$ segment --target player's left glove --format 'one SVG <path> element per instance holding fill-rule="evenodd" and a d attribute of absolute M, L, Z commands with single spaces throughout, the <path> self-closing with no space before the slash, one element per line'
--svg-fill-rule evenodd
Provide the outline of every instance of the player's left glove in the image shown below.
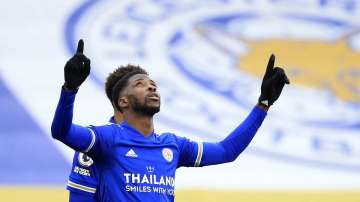
<path fill-rule="evenodd" d="M 279 97 L 285 84 L 290 84 L 289 80 L 286 75 L 284 69 L 277 67 L 274 68 L 275 58 L 276 57 L 272 54 L 269 59 L 269 60 L 265 74 L 263 78 L 262 84 L 261 87 L 261 94 L 258 100 L 259 103 L 266 106 L 266 107 L 270 107 Z"/>
<path fill-rule="evenodd" d="M 85 81 L 90 72 L 90 60 L 83 54 L 84 44 L 83 40 L 81 38 L 78 43 L 77 49 L 75 55 L 71 58 L 67 62 L 64 69 L 65 84 L 64 85 L 65 89 L 70 90 L 77 90 L 81 84 Z"/>

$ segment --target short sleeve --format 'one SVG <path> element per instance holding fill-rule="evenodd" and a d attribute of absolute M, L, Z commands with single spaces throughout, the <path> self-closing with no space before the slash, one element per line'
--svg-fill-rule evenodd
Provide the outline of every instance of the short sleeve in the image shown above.
<path fill-rule="evenodd" d="M 179 150 L 180 154 L 178 165 L 178 167 L 184 166 L 187 167 L 198 167 L 200 166 L 203 153 L 203 143 L 199 142 L 192 141 L 188 139 L 183 137 L 175 136 L 177 145 L 178 145 Z"/>
<path fill-rule="evenodd" d="M 94 162 L 90 157 L 83 153 L 79 152 L 75 152 L 73 160 L 72 168 L 67 185 L 67 189 L 72 192 L 75 192 L 83 194 L 87 194 L 93 196 L 96 192 L 96 190 L 98 182 L 98 174 Z"/>

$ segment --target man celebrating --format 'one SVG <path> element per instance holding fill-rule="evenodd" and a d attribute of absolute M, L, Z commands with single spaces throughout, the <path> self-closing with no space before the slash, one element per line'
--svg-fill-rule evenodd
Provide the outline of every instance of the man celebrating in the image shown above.
<path fill-rule="evenodd" d="M 84 42 L 80 40 L 78 44 L 77 53 L 65 64 L 65 81 L 52 125 L 52 136 L 74 149 L 85 153 L 95 160 L 99 176 L 98 194 L 100 201 L 174 201 L 175 172 L 178 167 L 185 166 L 191 166 L 196 167 L 231 162 L 244 150 L 251 141 L 266 116 L 266 110 L 278 99 L 285 84 L 289 82 L 282 68 L 274 67 L 275 56 L 271 55 L 261 86 L 261 94 L 258 102 L 246 119 L 223 140 L 216 143 L 198 143 L 171 133 L 157 134 L 154 129 L 153 116 L 160 111 L 160 96 L 156 84 L 144 70 L 133 71 L 125 75 L 115 84 L 112 94 L 113 105 L 123 114 L 125 120 L 118 125 L 112 124 L 97 126 L 83 127 L 72 123 L 73 106 L 76 93 L 79 87 L 86 78 L 90 72 L 90 61 L 83 53 Z"/>
<path fill-rule="evenodd" d="M 96 190 L 98 186 L 98 173 L 96 167 L 96 163 L 89 157 L 87 155 L 80 152 L 75 152 L 73 160 L 72 168 L 67 185 L 67 189 L 70 191 L 69 198 L 69 202 L 93 202 L 97 200 Z M 110 73 L 106 79 L 105 86 L 105 90 L 107 98 L 108 98 L 112 104 L 112 92 L 115 85 L 122 77 L 129 73 L 133 71 L 141 71 L 141 67 L 130 65 L 117 67 L 112 73 Z M 119 124 L 123 120 L 123 116 L 120 111 L 117 110 L 115 106 L 113 106 L 114 111 L 114 115 L 110 118 L 109 123 Z M 143 73 L 147 74 L 145 71 Z"/>

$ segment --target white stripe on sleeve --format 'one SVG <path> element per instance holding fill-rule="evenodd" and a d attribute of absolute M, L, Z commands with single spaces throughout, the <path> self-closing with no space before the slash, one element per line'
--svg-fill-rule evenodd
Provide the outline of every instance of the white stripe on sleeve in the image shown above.
<path fill-rule="evenodd" d="M 88 129 L 90 130 L 92 137 L 91 143 L 90 144 L 86 150 L 83 152 L 86 153 L 90 151 L 94 145 L 96 140 L 96 136 L 93 130 L 89 128 Z"/>

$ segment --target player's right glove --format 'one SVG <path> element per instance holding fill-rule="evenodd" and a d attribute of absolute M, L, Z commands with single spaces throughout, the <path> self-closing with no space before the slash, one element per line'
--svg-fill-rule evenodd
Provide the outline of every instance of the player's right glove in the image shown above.
<path fill-rule="evenodd" d="M 64 68 L 64 75 L 65 81 L 64 88 L 67 90 L 77 90 L 81 84 L 85 81 L 90 72 L 90 60 L 83 54 L 84 44 L 83 40 L 81 38 L 78 43 L 77 49 L 75 55 L 71 58 L 67 62 Z"/>
<path fill-rule="evenodd" d="M 269 60 L 265 74 L 263 78 L 262 84 L 261 87 L 261 94 L 258 100 L 259 103 L 266 106 L 266 107 L 270 107 L 279 97 L 285 84 L 290 84 L 289 80 L 286 75 L 284 69 L 277 67 L 274 68 L 275 58 L 276 57 L 272 54 L 269 59 Z"/>

